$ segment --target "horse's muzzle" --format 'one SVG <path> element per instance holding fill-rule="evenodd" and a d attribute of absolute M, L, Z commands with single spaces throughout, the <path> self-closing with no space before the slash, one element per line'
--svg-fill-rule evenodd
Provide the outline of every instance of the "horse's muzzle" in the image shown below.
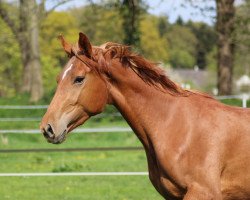
<path fill-rule="evenodd" d="M 67 131 L 66 130 L 61 134 L 57 137 L 56 137 L 52 127 L 50 124 L 47 124 L 46 127 L 41 129 L 42 132 L 44 136 L 47 140 L 49 143 L 58 144 L 62 143 L 65 140 Z"/>

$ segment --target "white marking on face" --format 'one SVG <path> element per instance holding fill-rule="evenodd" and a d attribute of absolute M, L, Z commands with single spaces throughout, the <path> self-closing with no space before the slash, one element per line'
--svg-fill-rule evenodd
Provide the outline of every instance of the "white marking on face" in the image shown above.
<path fill-rule="evenodd" d="M 71 64 L 64 72 L 62 77 L 62 81 L 66 76 L 67 74 L 72 68 L 73 64 Z"/>

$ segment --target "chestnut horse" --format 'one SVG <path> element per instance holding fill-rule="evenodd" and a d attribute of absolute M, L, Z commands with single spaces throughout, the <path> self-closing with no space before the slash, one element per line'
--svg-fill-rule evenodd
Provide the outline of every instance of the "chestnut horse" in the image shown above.
<path fill-rule="evenodd" d="M 168 78 L 162 69 L 140 56 L 130 51 L 128 47 L 113 43 L 107 43 L 99 47 L 91 45 L 86 35 L 80 32 L 77 45 L 69 45 L 61 35 L 60 39 L 63 47 L 70 59 L 57 79 L 58 85 L 55 95 L 41 123 L 41 130 L 48 142 L 57 144 L 63 142 L 70 131 L 83 123 L 92 116 L 102 112 L 106 104 L 112 104 L 117 108 L 129 124 L 145 148 L 148 163 L 149 177 L 156 190 L 166 199 L 175 200 L 179 199 L 190 200 L 243 200 L 250 199 L 250 110 L 225 105 L 202 93 L 184 90 Z"/>

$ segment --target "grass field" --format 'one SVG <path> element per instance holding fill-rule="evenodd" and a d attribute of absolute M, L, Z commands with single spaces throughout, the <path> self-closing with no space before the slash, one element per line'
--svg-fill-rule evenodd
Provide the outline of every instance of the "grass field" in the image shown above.
<path fill-rule="evenodd" d="M 74 199 L 119 200 L 156 199 L 161 199 L 151 184 L 147 176 L 124 176 L 112 177 L 108 176 L 100 177 L 79 177 L 0 177 L 0 192 L 1 200 L 9 199 L 14 200 L 40 200 L 44 199 L 49 200 Z M 100 172 L 147 171 L 147 165 L 144 151 L 100 151 L 96 152 L 67 152 L 33 153 L 0 153 L 0 173 L 25 172 Z M 101 147 L 137 146 L 141 146 L 138 140 L 132 132 L 125 133 L 77 133 L 69 135 L 68 139 L 62 145 L 53 145 L 46 142 L 42 135 L 38 134 L 7 134 L 3 135 L 8 139 L 8 144 L 4 144 L 0 141 L 0 149 L 53 148 Z M 115 119 L 109 117 L 105 119 L 94 119 L 86 123 L 84 127 L 128 126 L 121 118 Z M 0 122 L 1 129 L 23 129 L 38 128 L 40 122 Z M 20 117 L 24 115 L 29 116 L 26 111 L 21 110 L 22 114 L 13 111 L 4 113 L 2 117 Z M 36 111 L 30 114 L 32 117 L 41 114 Z"/>
<path fill-rule="evenodd" d="M 0 177 L 0 191 L 1 199 L 25 200 L 32 199 L 40 200 L 44 199 L 48 200 L 75 199 L 100 199 L 104 200 L 121 199 L 161 199 L 150 183 L 147 176 L 127 176 L 111 177 L 107 176 L 101 177 L 82 177 Z M 133 172 L 140 171 L 147 171 L 147 165 L 144 151 L 123 151 L 105 152 L 62 152 L 40 153 L 22 153 L 0 154 L 1 163 L 0 168 L 1 173 L 22 172 L 96 172 L 129 171 Z M 25 148 L 41 148 L 94 147 L 117 146 L 140 146 L 139 142 L 132 133 L 93 133 L 89 134 L 79 134 L 71 135 L 65 143 L 61 145 L 55 145 L 47 144 L 41 135 L 25 135 L 8 134 L 9 145 L 5 145 L 1 144 L 1 149 Z"/>
<path fill-rule="evenodd" d="M 152 186 L 147 176 L 108 176 L 90 177 L 79 176 L 75 177 L 0 177 L 0 200 L 82 200 L 158 200 L 162 199 Z M 0 173 L 25 172 L 93 172 L 124 172 L 128 171 L 132 172 L 143 171 L 147 171 L 147 165 L 144 151 L 106 151 L 84 152 L 56 152 L 24 153 L 0 153 Z M 0 135 L 9 141 L 4 143 L 0 139 L 0 149 L 16 149 L 39 148 L 66 148 L 89 147 L 133 147 L 142 146 L 133 133 L 129 132 L 125 133 L 83 133 L 71 134 L 67 140 L 62 145 L 56 145 L 48 144 L 40 134 L 6 134 Z M 107 127 L 118 126 L 127 127 L 128 125 L 119 117 L 109 116 L 101 119 L 96 118 L 87 122 L 83 127 Z M 13 117 L 40 117 L 44 114 L 45 110 L 1 110 L 0 114 L 0 118 Z M 0 129 L 38 129 L 39 125 L 39 121 L 35 122 L 0 122 Z M 29 104 L 25 100 L 17 98 L 14 101 L 10 100 L 0 100 L 1 105 Z M 241 100 L 225 100 L 224 102 L 228 104 L 242 106 Z M 108 114 L 114 112 L 113 108 L 108 108 L 106 112 Z M 44 104 L 45 102 L 39 102 Z"/>
<path fill-rule="evenodd" d="M 136 177 L 128 176 L 130 177 L 41 177 L 11 178 L 7 178 L 1 179 L 1 185 L 4 184 L 4 186 L 1 190 L 1 199 L 30 200 L 100 200 L 158 200 L 162 199 L 154 190 L 149 182 L 147 177 L 140 176 Z"/>

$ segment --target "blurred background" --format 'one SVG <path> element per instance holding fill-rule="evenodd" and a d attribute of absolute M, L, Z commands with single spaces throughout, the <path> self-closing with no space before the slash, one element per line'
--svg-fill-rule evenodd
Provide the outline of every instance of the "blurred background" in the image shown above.
<path fill-rule="evenodd" d="M 0 0 L 0 144 L 0 173 L 14 173 L 97 172 L 147 172 L 146 158 L 139 142 L 115 108 L 108 106 L 105 112 L 92 119 L 79 129 L 80 134 L 72 134 L 66 142 L 58 147 L 46 143 L 42 136 L 38 134 L 39 122 L 56 90 L 56 77 L 68 59 L 56 37 L 61 33 L 71 44 L 76 42 L 80 31 L 85 32 L 94 46 L 110 41 L 131 45 L 134 51 L 155 62 L 160 63 L 169 77 L 187 89 L 197 89 L 215 96 L 225 103 L 233 105 L 247 107 L 250 91 L 250 0 L 117 0 Z M 148 180 L 147 176 L 107 176 L 103 177 L 95 176 L 46 177 L 42 176 L 32 177 L 25 175 L 6 177 L 0 176 L 0 191 L 1 199 L 107 199 L 161 199 Z"/>
<path fill-rule="evenodd" d="M 243 92 L 249 92 L 249 59 L 250 33 L 249 17 L 250 4 L 249 0 L 232 0 L 217 1 L 209 0 L 203 1 L 195 0 L 158 0 L 154 1 L 138 0 L 100 0 L 96 1 L 50 0 L 37 1 L 31 0 L 18 1 L 12 0 L 8 1 L 1 0 L 0 9 L 0 38 L 1 44 L 0 61 L 0 97 L 7 98 L 23 94 L 29 96 L 31 102 L 36 102 L 42 99 L 50 99 L 56 87 L 55 77 L 64 65 L 67 59 L 57 39 L 58 34 L 63 34 L 70 42 L 76 42 L 79 30 L 86 33 L 94 45 L 98 45 L 110 41 L 132 45 L 137 52 L 156 62 L 160 62 L 170 76 L 180 84 L 187 84 L 192 88 L 197 88 L 212 94 L 229 95 Z"/>

